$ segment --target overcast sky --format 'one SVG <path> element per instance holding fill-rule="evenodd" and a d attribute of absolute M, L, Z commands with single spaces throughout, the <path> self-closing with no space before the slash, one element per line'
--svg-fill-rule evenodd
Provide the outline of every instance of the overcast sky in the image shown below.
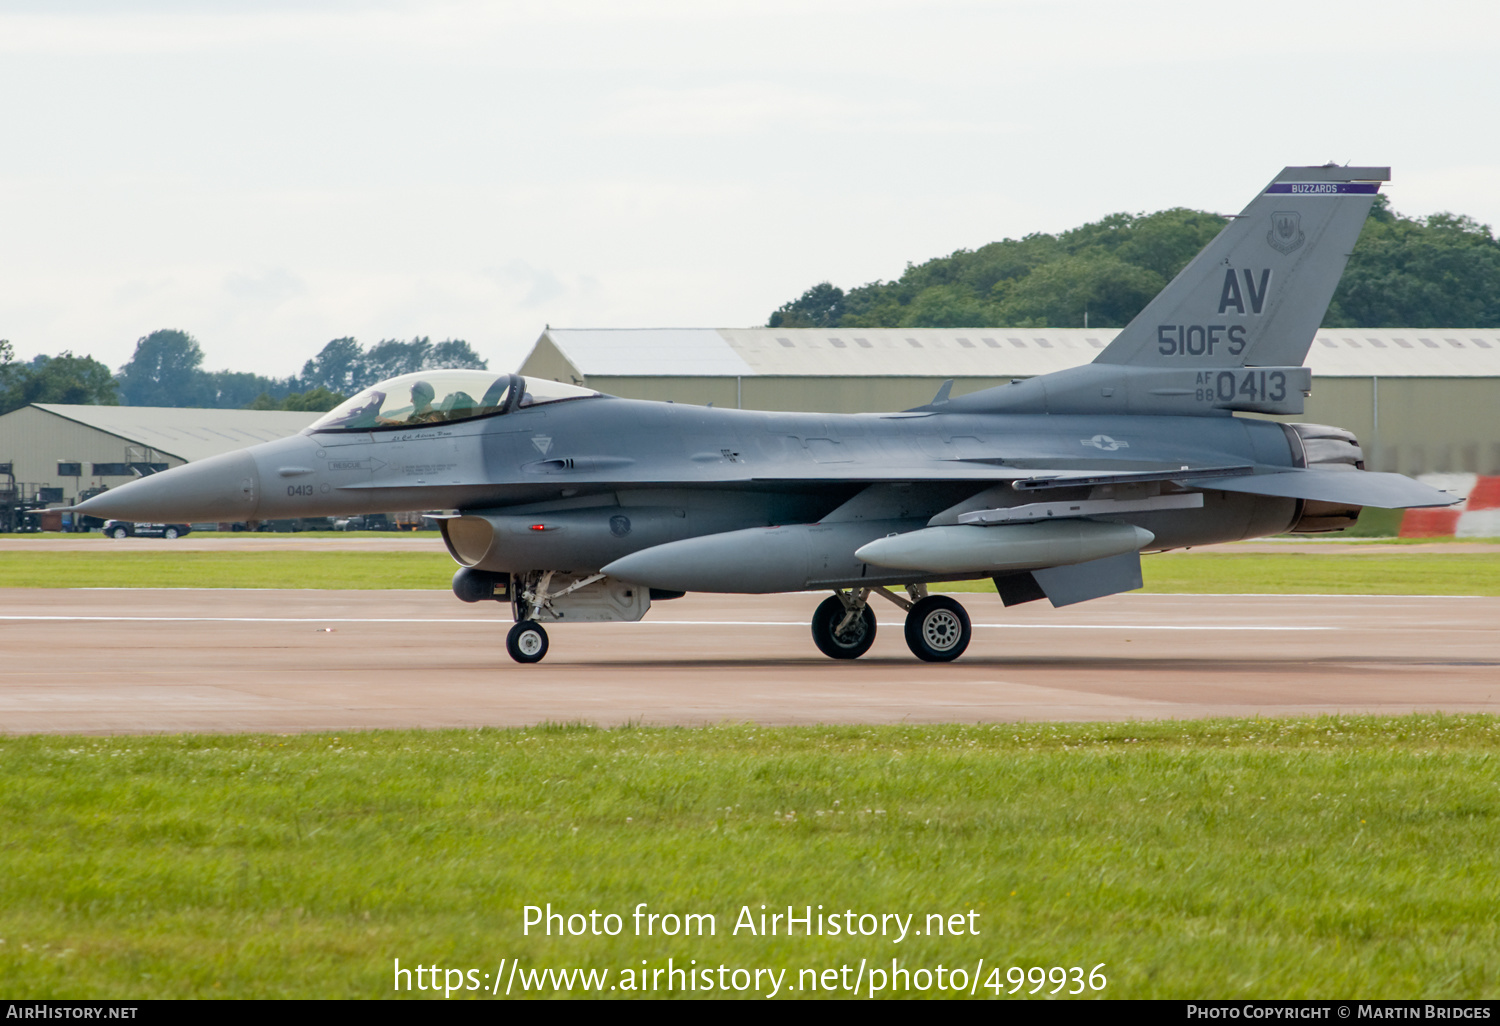
<path fill-rule="evenodd" d="M 334 336 L 465 338 L 498 369 L 516 367 L 546 323 L 569 327 L 746 326 L 825 278 L 844 287 L 899 275 L 906 263 L 1032 232 L 1062 230 L 1115 211 L 1145 212 L 1178 205 L 1236 213 L 1281 166 L 1332 161 L 1393 166 L 1392 204 L 1407 215 L 1453 210 L 1499 225 L 1500 4 L 1481 2 L 1265 0 L 1255 3 L 984 0 L 547 0 L 543 2 L 250 2 L 246 0 L 0 0 L 0 332 L 22 357 L 71 349 L 120 367 L 146 332 L 180 327 L 200 339 L 210 368 L 287 375 Z"/>

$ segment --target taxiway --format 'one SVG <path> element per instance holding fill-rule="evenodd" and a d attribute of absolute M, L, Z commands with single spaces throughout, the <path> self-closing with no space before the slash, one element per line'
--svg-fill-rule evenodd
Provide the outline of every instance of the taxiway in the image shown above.
<path fill-rule="evenodd" d="M 551 626 L 552 651 L 541 665 L 518 666 L 504 654 L 505 609 L 495 604 L 468 606 L 438 591 L 74 590 L 0 589 L 0 733 L 283 732 L 380 728 L 510 726 L 569 721 L 694 725 L 732 720 L 774 724 L 1156 719 L 1328 713 L 1500 712 L 1500 598 L 1428 597 L 1121 595 L 1059 610 L 1040 602 L 1005 610 L 995 595 L 961 595 L 977 626 L 969 652 L 954 664 L 921 664 L 906 651 L 896 607 L 876 606 L 881 631 L 869 656 L 854 662 L 833 662 L 815 652 L 806 624 L 821 595 L 697 596 L 657 604 L 643 623 Z"/>

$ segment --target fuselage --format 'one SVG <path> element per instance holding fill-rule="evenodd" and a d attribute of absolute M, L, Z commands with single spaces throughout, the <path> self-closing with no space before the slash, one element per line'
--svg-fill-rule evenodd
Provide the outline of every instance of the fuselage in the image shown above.
<path fill-rule="evenodd" d="M 842 569 L 829 566 L 828 582 L 859 572 L 852 551 L 871 539 L 919 527 L 973 495 L 1001 490 L 1001 506 L 1031 501 L 1023 493 L 1003 497 L 1008 483 L 1034 472 L 1175 470 L 1181 466 L 1291 468 L 1297 458 L 1280 424 L 1241 418 L 943 412 L 940 408 L 888 414 L 775 413 L 621 399 L 574 389 L 578 394 L 525 406 L 512 402 L 491 415 L 422 423 L 329 426 L 331 415 L 300 434 L 146 478 L 89 501 L 91 514 L 143 520 L 262 520 L 420 509 L 486 516 L 499 534 L 483 555 L 453 552 L 461 562 L 500 572 L 556 567 L 593 569 L 643 548 L 683 539 L 776 525 L 835 523 L 849 554 Z M 1115 518 L 1151 531 L 1155 550 L 1251 537 L 1284 531 L 1296 516 L 1296 500 L 1208 491 L 1202 508 L 1140 512 Z M 856 498 L 878 484 L 894 492 L 862 513 Z M 1087 486 L 1053 491 L 1058 499 L 1087 497 Z M 512 391 L 529 396 L 518 377 Z"/>

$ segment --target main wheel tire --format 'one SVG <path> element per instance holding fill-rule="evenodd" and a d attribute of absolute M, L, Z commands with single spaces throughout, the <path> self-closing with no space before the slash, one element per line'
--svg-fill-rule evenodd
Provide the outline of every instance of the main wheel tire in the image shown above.
<path fill-rule="evenodd" d="M 117 539 L 123 539 L 129 536 L 129 533 L 127 529 L 123 527 L 116 527 L 110 532 L 113 538 Z"/>
<path fill-rule="evenodd" d="M 855 659 L 866 653 L 873 644 L 876 634 L 876 620 L 872 610 L 867 606 L 842 635 L 835 635 L 834 630 L 844 620 L 847 611 L 843 603 L 836 595 L 827 599 L 818 606 L 813 616 L 811 626 L 814 642 L 822 653 L 834 659 Z"/>
<path fill-rule="evenodd" d="M 170 540 L 175 540 L 181 535 L 177 528 L 173 527 L 167 527 L 164 531 L 163 538 Z"/>
<path fill-rule="evenodd" d="M 515 624 L 508 633 L 506 641 L 507 652 L 516 661 L 524 664 L 540 662 L 545 656 L 549 646 L 548 636 L 543 627 L 535 621 L 525 620 Z"/>
<path fill-rule="evenodd" d="M 930 596 L 915 603 L 909 611 L 905 623 L 905 636 L 909 649 L 920 659 L 931 662 L 952 661 L 965 651 L 971 639 L 972 631 L 970 620 L 962 605 L 945 595 Z"/>

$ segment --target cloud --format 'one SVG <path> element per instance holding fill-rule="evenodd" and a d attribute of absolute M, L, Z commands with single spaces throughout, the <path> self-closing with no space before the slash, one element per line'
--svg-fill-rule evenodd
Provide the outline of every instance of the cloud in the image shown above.
<path fill-rule="evenodd" d="M 224 289 L 234 298 L 259 307 L 266 308 L 277 306 L 289 300 L 306 294 L 307 288 L 301 278 L 284 268 L 274 267 L 255 273 L 232 273 L 225 278 Z"/>
<path fill-rule="evenodd" d="M 495 277 L 507 283 L 522 285 L 526 292 L 519 302 L 521 308 L 536 309 L 567 295 L 572 291 L 551 269 L 535 267 L 523 260 L 514 260 L 503 266 Z"/>

